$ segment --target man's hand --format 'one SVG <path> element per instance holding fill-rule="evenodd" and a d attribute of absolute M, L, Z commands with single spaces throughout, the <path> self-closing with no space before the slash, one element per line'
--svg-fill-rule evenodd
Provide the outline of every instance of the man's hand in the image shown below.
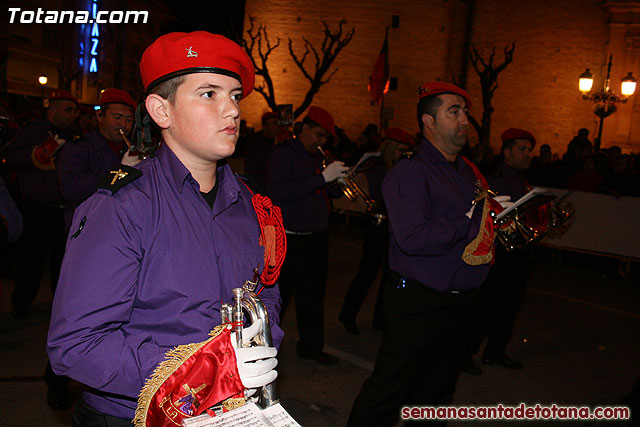
<path fill-rule="evenodd" d="M 511 200 L 510 196 L 506 195 L 500 195 L 502 196 L 497 196 L 493 198 L 493 200 L 499 203 L 503 209 L 505 209 L 513 205 L 514 203 L 515 202 L 511 202 Z"/>
<path fill-rule="evenodd" d="M 344 162 L 340 161 L 335 161 L 330 164 L 322 171 L 322 175 L 326 183 L 329 183 L 337 179 L 345 176 L 349 168 L 344 166 Z"/>
<path fill-rule="evenodd" d="M 497 202 L 504 209 L 505 209 L 514 204 L 514 203 L 509 200 L 511 200 L 510 196 L 506 195 L 500 195 L 502 196 L 497 196 L 492 199 Z M 465 214 L 469 219 L 471 219 L 476 205 L 474 204 L 473 204 L 469 211 Z"/>
<path fill-rule="evenodd" d="M 275 381 L 278 374 L 275 368 L 278 364 L 276 357 L 277 351 L 276 347 L 255 346 L 257 347 L 235 348 L 238 370 L 242 382 L 245 388 L 249 389 L 256 389 Z M 243 343 L 247 344 L 261 330 L 261 322 L 256 322 L 249 327 L 243 330 Z M 231 340 L 235 347 L 236 343 L 235 333 L 232 333 Z M 249 396 L 256 392 L 254 390 L 250 390 L 245 394 Z"/>
<path fill-rule="evenodd" d="M 137 154 L 132 154 L 129 148 L 124 154 L 122 159 L 121 164 L 132 167 L 136 165 L 141 162 L 141 160 Z"/>

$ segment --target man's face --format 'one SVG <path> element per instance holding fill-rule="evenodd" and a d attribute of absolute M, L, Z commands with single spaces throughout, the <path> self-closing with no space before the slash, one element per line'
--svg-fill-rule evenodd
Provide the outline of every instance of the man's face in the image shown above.
<path fill-rule="evenodd" d="M 278 118 L 274 117 L 268 119 L 263 122 L 263 133 L 266 138 L 270 140 L 276 139 L 275 138 L 278 132 Z"/>
<path fill-rule="evenodd" d="M 167 143 L 184 163 L 195 164 L 206 164 L 226 158 L 233 154 L 240 131 L 240 113 L 239 102 L 242 96 L 242 85 L 237 79 L 224 75 L 209 73 L 188 74 L 177 90 L 174 104 L 166 102 L 166 110 L 168 117 L 168 128 L 163 131 L 163 136 Z"/>
<path fill-rule="evenodd" d="M 444 94 L 439 96 L 443 102 L 438 109 L 436 115 L 435 119 L 424 113 L 423 120 L 434 120 L 429 126 L 432 142 L 437 145 L 445 152 L 452 155 L 456 154 L 466 145 L 468 120 L 467 115 L 467 110 L 465 99 L 461 96 L 453 94 Z"/>
<path fill-rule="evenodd" d="M 392 153 L 392 164 L 398 161 L 403 154 L 407 151 L 408 151 L 410 147 L 406 144 L 400 143 L 394 141 L 395 146 Z"/>
<path fill-rule="evenodd" d="M 119 143 L 124 141 L 120 132 L 121 129 L 128 138 L 130 135 L 134 119 L 134 113 L 132 108 L 123 104 L 116 103 L 105 105 L 103 109 L 97 113 L 98 127 L 99 131 L 103 136 L 107 140 L 114 143 Z"/>
<path fill-rule="evenodd" d="M 520 171 L 525 171 L 529 166 L 531 159 L 530 153 L 531 155 L 532 144 L 530 140 L 526 139 L 517 139 L 512 147 L 504 149 L 504 156 L 506 164 L 515 170 Z"/>
<path fill-rule="evenodd" d="M 61 129 L 66 129 L 70 127 L 78 116 L 79 112 L 76 103 L 70 100 L 56 100 L 51 102 L 47 115 L 48 120 L 55 126 Z"/>
<path fill-rule="evenodd" d="M 318 152 L 317 147 L 321 147 L 325 145 L 331 136 L 329 132 L 324 128 L 320 126 L 311 127 L 305 123 L 299 137 L 302 144 L 306 151 L 311 154 L 314 154 Z"/>

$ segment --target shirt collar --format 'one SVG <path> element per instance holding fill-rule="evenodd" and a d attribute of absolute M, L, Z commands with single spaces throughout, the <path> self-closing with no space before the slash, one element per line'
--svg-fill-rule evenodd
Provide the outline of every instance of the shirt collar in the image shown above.
<path fill-rule="evenodd" d="M 182 194 L 185 183 L 190 179 L 193 179 L 189 171 L 166 144 L 162 144 L 160 148 L 157 152 L 158 159 L 169 181 L 172 182 L 178 192 Z M 214 208 L 220 207 L 221 210 L 236 201 L 241 190 L 238 180 L 228 164 L 221 161 L 216 171 L 216 179 L 219 180 L 219 186 Z"/>
<path fill-rule="evenodd" d="M 425 137 L 424 136 L 422 140 L 415 149 L 418 156 L 430 161 L 434 163 L 450 163 L 443 155 L 435 146 L 434 144 Z M 458 153 L 455 160 L 456 168 L 462 160 Z"/>
<path fill-rule="evenodd" d="M 522 176 L 524 172 L 521 172 L 517 171 L 508 165 L 503 161 L 501 164 L 500 168 L 503 174 L 509 176 L 507 175 L 516 176 Z"/>

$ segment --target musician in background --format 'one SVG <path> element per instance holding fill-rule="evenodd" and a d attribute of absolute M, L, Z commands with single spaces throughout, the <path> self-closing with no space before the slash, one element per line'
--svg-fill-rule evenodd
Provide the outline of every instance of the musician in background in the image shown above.
<path fill-rule="evenodd" d="M 86 386 L 74 415 L 73 426 L 99 425 L 130 426 L 134 415 L 141 425 L 146 414 L 153 418 L 147 425 L 179 425 L 183 417 L 198 415 L 217 402 L 243 394 L 244 390 L 260 387 L 275 380 L 276 349 L 260 346 L 235 350 L 228 328 L 221 328 L 220 303 L 233 301 L 233 290 L 252 277 L 254 268 L 260 266 L 262 283 L 271 284 L 259 294 L 268 310 L 274 345 L 279 346 L 284 334 L 279 326 L 280 297 L 275 280 L 284 254 L 277 249 L 284 246 L 268 236 L 284 237 L 284 228 L 276 226 L 275 233 L 263 233 L 267 223 L 281 224 L 268 202 L 252 193 L 222 160 L 233 154 L 240 129 L 240 100 L 253 91 L 254 71 L 251 60 L 240 46 L 222 36 L 199 31 L 190 33 L 171 33 L 160 37 L 145 50 L 139 67 L 146 92 L 145 109 L 162 132 L 162 143 L 156 154 L 133 167 L 118 164 L 105 178 L 97 192 L 76 209 L 53 306 L 47 349 L 54 372 L 69 376 Z M 138 395 L 148 379 L 158 380 L 165 370 L 158 364 L 168 358 L 176 375 L 186 374 L 175 366 L 180 357 L 208 340 L 210 331 L 212 341 L 200 348 L 203 363 L 188 371 L 190 377 L 167 382 L 155 390 L 165 396 L 140 402 L 142 410 L 136 413 Z M 264 360 L 247 370 L 247 360 Z M 172 348 L 186 345 L 191 346 L 170 354 Z M 166 403 L 169 409 L 157 407 Z"/>
<path fill-rule="evenodd" d="M 279 129 L 278 122 L 278 114 L 270 111 L 263 114 L 262 119 L 262 129 L 258 132 L 248 137 L 244 149 L 244 158 L 245 174 L 253 180 L 258 189 L 263 193 L 266 188 L 266 162 L 274 148 Z"/>
<path fill-rule="evenodd" d="M 339 314 L 339 320 L 348 332 L 354 334 L 360 334 L 356 322 L 356 317 L 363 303 L 367 293 L 374 281 L 381 265 L 383 269 L 382 277 L 374 312 L 373 326 L 377 329 L 382 329 L 384 325 L 384 319 L 382 305 L 382 291 L 389 271 L 387 258 L 388 250 L 388 220 L 375 216 L 369 218 L 364 227 L 362 255 L 359 268 L 346 293 L 342 308 Z M 379 157 L 372 157 L 359 168 L 363 170 L 367 177 L 369 192 L 368 197 L 375 202 L 375 209 L 370 213 L 386 217 L 386 211 L 382 195 L 382 182 L 388 171 L 400 158 L 402 154 L 415 145 L 415 141 L 411 135 L 399 128 L 389 128 L 384 131 L 386 137 L 381 144 Z"/>
<path fill-rule="evenodd" d="M 137 155 L 130 155 L 129 148 L 122 136 L 130 137 L 134 119 L 136 104 L 132 97 L 125 91 L 117 88 L 109 88 L 101 91 L 99 99 L 100 108 L 96 113 L 98 124 L 98 128 L 75 141 L 71 141 L 62 147 L 57 166 L 57 170 L 61 193 L 65 201 L 65 229 L 67 233 L 70 229 L 74 211 L 79 205 L 96 191 L 101 180 L 110 170 L 120 164 L 134 166 L 141 161 Z"/>
<path fill-rule="evenodd" d="M 485 336 L 487 337 L 487 343 L 481 360 L 484 364 L 501 366 L 510 369 L 522 369 L 522 363 L 508 356 L 506 349 L 512 334 L 517 315 L 523 300 L 529 275 L 529 260 L 530 248 L 516 248 L 514 252 L 508 252 L 499 243 L 496 247 L 495 262 L 486 281 L 481 287 L 474 315 L 475 319 L 469 353 L 462 366 L 463 371 L 476 375 L 482 374 L 482 370 L 473 359 L 473 355 L 477 353 Z M 530 164 L 532 151 L 536 142 L 535 137 L 529 131 L 522 129 L 510 128 L 501 133 L 502 145 L 501 151 L 503 160 L 498 168 L 489 178 L 490 188 L 499 195 L 508 195 L 515 201 L 525 195 L 530 189 L 524 175 Z"/>
<path fill-rule="evenodd" d="M 474 204 L 478 189 L 476 182 L 486 182 L 475 165 L 458 154 L 467 141 L 468 113 L 472 101 L 466 91 L 450 83 L 434 82 L 420 86 L 417 118 L 423 136 L 410 157 L 402 158 L 388 173 L 382 185 L 383 197 L 388 211 L 390 232 L 389 263 L 391 271 L 384 292 L 385 329 L 373 373 L 364 383 L 350 414 L 348 426 L 394 426 L 404 405 L 448 405 L 453 397 L 458 374 L 468 337 L 468 318 L 476 298 L 477 290 L 488 274 L 492 242 L 492 224 L 485 222 L 488 205 L 483 202 Z"/>
<path fill-rule="evenodd" d="M 342 194 L 337 186 L 329 185 L 344 175 L 348 168 L 340 161 L 336 161 L 323 168 L 323 157 L 318 149 L 327 143 L 330 138 L 336 136 L 334 120 L 328 111 L 311 105 L 297 138 L 288 140 L 275 148 L 267 166 L 267 191 L 276 205 L 281 208 L 287 236 L 288 255 L 283 266 L 282 275 L 279 282 L 282 296 L 282 314 L 286 309 L 291 298 L 295 293 L 298 336 L 297 353 L 299 357 L 314 360 L 319 363 L 328 365 L 337 364 L 337 358 L 324 352 L 324 302 L 328 265 L 328 224 L 330 209 L 330 197 L 338 197 Z"/>

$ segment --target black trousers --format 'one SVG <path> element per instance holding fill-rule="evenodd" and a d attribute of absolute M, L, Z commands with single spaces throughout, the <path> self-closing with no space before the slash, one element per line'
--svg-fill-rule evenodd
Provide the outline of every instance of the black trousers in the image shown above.
<path fill-rule="evenodd" d="M 299 335 L 298 352 L 309 355 L 321 352 L 324 346 L 324 300 L 326 288 L 328 261 L 328 232 L 324 231 L 305 235 L 287 235 L 287 255 L 281 271 L 279 282 L 282 301 L 281 317 L 295 293 L 297 326 Z"/>
<path fill-rule="evenodd" d="M 50 279 L 51 290 L 53 294 L 57 285 L 65 244 L 66 236 L 64 230 L 64 222 L 63 209 L 38 204 L 34 202 L 24 201 L 20 207 L 23 216 L 24 228 L 22 237 L 17 244 L 18 266 L 16 273 L 15 287 L 11 297 L 12 308 L 18 313 L 25 312 L 35 299 L 43 274 L 48 252 L 51 250 Z"/>
<path fill-rule="evenodd" d="M 362 256 L 359 268 L 347 291 L 340 314 L 340 318 L 355 322 L 356 317 L 363 303 L 368 291 L 375 279 L 381 264 L 383 267 L 383 273 L 375 308 L 373 324 L 383 324 L 383 312 L 382 297 L 384 284 L 387 280 L 389 270 L 387 258 L 388 257 L 389 231 L 385 220 L 382 224 L 375 224 L 371 221 L 365 226 L 364 233 Z"/>
<path fill-rule="evenodd" d="M 477 353 L 486 335 L 487 343 L 484 353 L 484 358 L 499 359 L 505 356 L 507 346 L 511 338 L 517 316 L 523 301 L 529 276 L 529 252 L 525 251 L 513 253 L 509 253 L 498 247 L 496 251 L 496 262 L 492 267 L 488 277 L 480 289 L 478 300 L 474 309 L 472 335 L 468 355 L 471 356 Z"/>
<path fill-rule="evenodd" d="M 133 427 L 131 420 L 124 419 L 101 413 L 95 410 L 86 404 L 83 399 L 80 399 L 74 413 L 72 421 L 72 427 Z"/>
<path fill-rule="evenodd" d="M 405 288 L 399 285 L 399 274 L 392 272 L 384 292 L 386 326 L 372 375 L 365 381 L 351 411 L 347 426 L 393 426 L 399 418 L 401 407 L 407 405 L 445 405 L 451 402 L 455 389 L 459 370 L 468 340 L 469 316 L 476 299 L 476 292 L 455 294 L 449 293 L 440 293 L 417 282 L 407 280 Z"/>

